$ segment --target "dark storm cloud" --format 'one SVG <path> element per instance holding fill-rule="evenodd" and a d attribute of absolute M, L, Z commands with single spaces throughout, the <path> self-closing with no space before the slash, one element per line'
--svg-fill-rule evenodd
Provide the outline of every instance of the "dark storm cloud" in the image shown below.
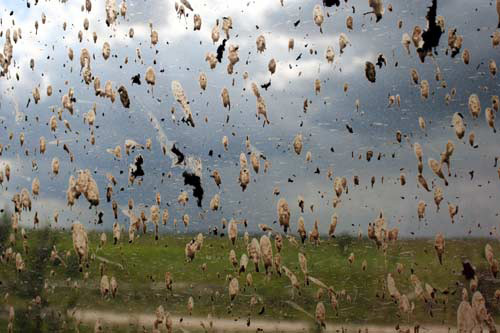
<path fill-rule="evenodd" d="M 411 33 L 415 24 L 425 28 L 428 1 L 399 3 L 377 23 L 371 16 L 352 15 L 352 5 L 358 14 L 369 10 L 367 1 L 356 1 L 325 9 L 332 15 L 323 22 L 324 35 L 320 35 L 311 15 L 315 2 L 287 2 L 285 7 L 253 2 L 241 13 L 229 5 L 221 9 L 221 15 L 233 14 L 234 27 L 227 44 L 239 44 L 240 60 L 232 77 L 226 74 L 227 57 L 212 71 L 204 60 L 205 53 L 217 51 L 208 34 L 215 22 L 215 16 L 202 17 L 204 31 L 192 32 L 192 16 L 176 19 L 172 2 L 159 0 L 146 4 L 129 1 L 127 19 L 113 30 L 105 27 L 103 9 L 96 6 L 89 15 L 91 31 L 98 31 L 98 41 L 94 45 L 90 32 L 85 32 L 83 44 L 75 39 L 84 19 L 78 4 L 68 3 L 68 33 L 62 42 L 54 37 L 62 33 L 62 23 L 55 17 L 48 15 L 50 31 L 34 35 L 34 28 L 23 29 L 23 44 L 14 47 L 15 69 L 21 76 L 21 82 L 2 81 L 3 145 L 11 144 L 2 156 L 16 162 L 15 177 L 0 200 L 7 205 L 13 192 L 30 186 L 32 178 L 39 176 L 46 200 L 63 204 L 69 175 L 80 169 L 91 169 L 103 196 L 107 184 L 106 173 L 110 172 L 119 180 L 112 197 L 123 207 L 131 196 L 149 206 L 158 190 L 166 202 L 174 203 L 180 191 L 191 191 L 181 177 L 184 170 L 173 166 L 172 157 L 164 155 L 150 113 L 158 119 L 160 127 L 185 155 L 200 158 L 203 166 L 202 186 L 207 199 L 220 192 L 208 175 L 216 168 L 223 174 L 220 211 L 209 213 L 197 207 L 196 200 L 190 200 L 185 210 L 175 205 L 171 214 L 179 219 L 185 212 L 193 217 L 191 225 L 202 230 L 226 217 L 247 218 L 254 230 L 259 222 L 270 224 L 276 219 L 275 205 L 278 199 L 271 191 L 277 185 L 290 204 L 293 227 L 301 214 L 296 202 L 298 194 L 304 196 L 307 207 L 314 203 L 314 212 L 304 212 L 307 230 L 319 219 L 321 231 L 325 232 L 332 213 L 333 186 L 326 178 L 328 168 L 333 167 L 334 175 L 348 177 L 350 192 L 342 200 L 338 213 L 340 220 L 338 230 L 356 233 L 359 223 L 364 229 L 382 208 L 392 224 L 399 226 L 404 235 L 427 235 L 445 229 L 447 234 L 462 235 L 481 221 L 482 229 L 476 232 L 484 235 L 497 219 L 493 184 L 486 184 L 494 175 L 491 158 L 496 152 L 495 137 L 487 128 L 483 116 L 473 122 L 467 111 L 468 95 L 477 93 L 483 105 L 488 105 L 492 93 L 498 89 L 498 83 L 488 75 L 487 64 L 490 57 L 500 62 L 489 41 L 498 18 L 489 3 L 438 2 L 437 14 L 446 17 L 446 32 L 442 35 L 435 59 L 429 57 L 421 64 L 413 46 L 409 57 L 401 44 L 402 32 Z M 480 148 L 474 150 L 459 142 L 452 160 L 452 168 L 458 175 L 445 190 L 445 200 L 462 203 L 459 210 L 465 214 L 452 226 L 444 208 L 439 215 L 428 208 L 426 226 L 418 225 L 415 206 L 420 199 L 432 204 L 432 195 L 416 190 L 416 164 L 410 144 L 420 142 L 425 156 L 438 159 L 448 139 L 454 138 L 450 117 L 457 111 L 465 115 L 468 131 L 473 128 Z M 124 84 L 130 98 L 131 109 L 125 109 L 120 103 L 96 97 L 92 86 L 83 84 L 77 59 L 84 47 L 97 57 L 92 62 L 92 73 L 100 77 L 102 85 L 110 79 L 115 90 Z M 131 139 L 143 145 L 149 137 L 153 140 L 152 152 L 143 151 L 145 176 L 142 185 L 128 185 L 128 167 L 136 154 L 117 160 L 105 150 Z M 269 174 L 251 172 L 251 182 L 243 194 L 237 182 L 239 154 L 245 151 L 245 136 L 271 163 Z M 64 116 L 71 124 L 73 132 L 65 131 L 61 121 L 57 131 L 58 147 L 47 123 L 70 86 L 75 88 L 75 117 Z M 456 28 L 464 37 L 464 46 L 472 52 L 469 66 L 445 54 L 448 28 Z M 171 80 L 179 80 L 185 91 L 197 126 L 194 130 L 179 121 L 183 115 L 171 92 Z M 248 83 L 264 84 L 270 80 L 272 85 L 261 93 L 266 102 L 271 125 L 264 127 L 255 117 L 255 99 Z M 33 151 L 41 135 L 52 142 L 44 155 L 25 156 L 17 141 L 20 131 L 26 134 L 26 145 Z M 377 70 L 377 80 L 374 85 L 365 79 L 364 61 L 376 63 L 379 52 L 384 54 L 388 64 Z M 130 78 L 138 73 L 145 73 L 147 66 L 154 66 L 157 84 L 151 92 L 146 84 L 132 85 Z M 430 81 L 430 97 L 422 102 L 419 88 L 410 81 L 410 68 L 417 68 L 420 78 Z M 290 144 L 299 131 L 304 135 L 304 152 L 312 151 L 312 163 L 305 164 L 305 153 L 296 157 Z M 17 20 L 31 27 L 34 19 L 39 18 L 42 7 L 33 7 L 29 12 L 24 8 L 15 11 Z M 95 146 L 90 144 L 90 128 L 80 120 L 92 107 L 94 102 L 96 106 Z M 66 213 L 67 219 L 83 216 L 92 222 L 96 213 L 82 203 Z M 231 112 L 222 108 L 219 95 L 223 87 L 228 87 L 231 97 Z M 34 86 L 40 84 L 41 102 L 25 107 Z M 339 32 L 344 32 L 352 43 L 340 56 L 338 42 Z M 61 173 L 55 177 L 48 174 L 53 155 L 61 161 Z M 151 48 L 148 21 L 159 31 L 159 44 Z M 384 155 L 380 160 L 358 160 L 358 154 L 365 154 L 368 149 Z M 267 50 L 257 55 L 255 40 L 260 33 L 266 37 Z M 197 79 L 201 70 L 208 76 L 208 90 L 201 92 Z M 103 206 L 105 226 L 110 229 L 113 221 L 110 206 Z M 103 62 L 101 51 L 104 40 L 111 44 L 111 57 Z M 401 95 L 401 108 L 388 106 L 388 95 Z M 335 50 L 334 65 L 327 64 L 324 53 L 329 45 Z M 444 95 L 452 88 L 457 88 L 457 97 L 446 107 Z M 434 77 L 438 65 L 448 86 L 442 89 Z M 277 73 L 271 77 L 266 66 L 271 58 L 277 59 Z M 396 181 L 403 167 L 409 183 L 403 189 Z M 410 142 L 396 143 L 395 134 L 398 129 L 408 136 Z M 354 32 L 346 31 L 345 22 L 348 15 L 354 16 Z M 35 202 L 43 218 L 52 217 L 52 211 Z M 62 148 L 64 141 L 76 156 L 73 164 Z M 220 140 L 225 134 L 230 138 L 229 150 L 225 153 Z M 315 78 L 321 79 L 321 94 L 315 96 L 313 86 Z M 418 116 L 424 117 L 428 125 L 424 133 L 418 126 Z M 36 56 L 36 71 L 27 70 L 31 56 Z M 428 181 L 439 181 L 426 167 L 424 174 Z M 44 92 L 48 82 L 55 88 L 50 99 Z M 353 175 L 360 176 L 361 184 L 357 189 L 351 184 Z M 287 46 L 289 37 L 295 38 L 295 49 L 289 53 Z M 244 19 L 254 11 L 264 15 L 252 21 Z M 67 58 L 68 46 L 73 49 L 76 59 L 72 62 Z M 305 98 L 311 102 L 307 113 L 302 112 Z M 127 35 L 129 26 L 137 33 L 131 41 Z M 468 173 L 473 168 L 478 176 L 469 182 Z M 251 75 L 246 83 L 241 77 L 244 70 Z M 398 19 L 403 19 L 403 29 L 397 29 Z M 39 170 L 32 170 L 32 160 L 36 160 Z M 372 175 L 377 179 L 373 188 L 369 185 Z M 8 131 L 14 132 L 14 140 L 8 141 Z M 201 4 L 193 4 L 196 10 L 204 10 Z M 136 58 L 136 48 L 140 48 L 141 59 Z M 345 125 L 353 127 L 353 134 L 347 132 Z M 360 102 L 359 113 L 354 104 L 358 98 Z M 176 107 L 174 123 L 170 110 Z M 343 91 L 344 82 L 349 84 L 348 92 Z M 121 223 L 129 220 L 120 216 Z"/>

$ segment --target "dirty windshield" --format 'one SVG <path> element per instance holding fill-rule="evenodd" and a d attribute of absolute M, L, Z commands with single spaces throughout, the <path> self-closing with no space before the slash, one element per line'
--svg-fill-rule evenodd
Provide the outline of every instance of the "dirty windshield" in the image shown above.
<path fill-rule="evenodd" d="M 500 0 L 305 0 L 0 0 L 0 332 L 449 332 L 496 332 L 500 317 L 500 178 L 499 87 L 500 43 Z"/>

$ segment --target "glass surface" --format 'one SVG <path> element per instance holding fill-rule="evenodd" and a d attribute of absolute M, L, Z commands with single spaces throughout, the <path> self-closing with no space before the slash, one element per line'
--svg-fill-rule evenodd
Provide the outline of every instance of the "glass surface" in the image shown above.
<path fill-rule="evenodd" d="M 499 104 L 500 1 L 282 0 L 181 0 L 0 0 L 0 295 L 0 332 L 146 332 L 263 331 L 398 332 L 494 332 L 500 317 L 499 243 L 500 137 L 496 129 Z"/>

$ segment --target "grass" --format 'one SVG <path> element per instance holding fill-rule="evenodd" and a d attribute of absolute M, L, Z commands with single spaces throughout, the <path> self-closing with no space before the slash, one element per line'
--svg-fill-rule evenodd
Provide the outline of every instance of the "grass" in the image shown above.
<path fill-rule="evenodd" d="M 22 253 L 26 263 L 26 271 L 17 274 L 14 262 L 0 264 L 0 293 L 10 295 L 4 303 L 15 306 L 16 312 L 15 332 L 30 332 L 74 331 L 74 323 L 65 314 L 73 308 L 85 310 L 102 310 L 133 314 L 144 313 L 152 314 L 160 304 L 173 315 L 187 316 L 186 304 L 191 295 L 195 301 L 193 316 L 206 317 L 209 313 L 215 318 L 249 318 L 276 320 L 297 320 L 314 322 L 308 315 L 292 307 L 286 302 L 291 300 L 310 314 L 314 315 L 318 287 L 311 283 L 301 288 L 301 295 L 295 294 L 292 300 L 292 289 L 288 277 L 274 273 L 270 279 L 265 278 L 261 264 L 261 273 L 255 273 L 253 264 L 249 262 L 248 271 L 253 274 L 254 287 L 245 287 L 245 273 L 240 276 L 240 295 L 231 303 L 228 294 L 228 275 L 237 275 L 227 257 L 232 246 L 227 237 L 208 237 L 192 263 L 185 262 L 184 248 L 194 235 L 164 235 L 156 242 L 151 233 L 143 235 L 132 244 L 122 240 L 117 246 L 112 244 L 112 235 L 108 233 L 108 244 L 99 249 L 99 233 L 89 232 L 92 257 L 89 267 L 83 270 L 89 274 L 87 281 L 80 271 L 69 232 L 51 229 L 29 231 L 27 242 L 30 250 L 25 255 L 19 234 L 13 249 Z M 385 255 L 371 240 L 340 236 L 331 240 L 324 239 L 319 247 L 308 243 L 297 248 L 285 239 L 281 253 L 282 263 L 294 272 L 300 281 L 305 281 L 298 264 L 298 252 L 302 251 L 308 259 L 309 274 L 334 288 L 338 296 L 339 304 L 338 311 L 332 310 L 326 292 L 322 298 L 327 310 L 327 320 L 332 323 L 393 325 L 398 324 L 439 324 L 454 327 L 456 322 L 456 310 L 461 299 L 461 289 L 469 285 L 461 274 L 463 258 L 467 258 L 475 265 L 480 278 L 479 289 L 487 300 L 487 306 L 497 319 L 499 308 L 494 297 L 495 290 L 500 287 L 500 281 L 491 276 L 484 254 L 484 246 L 488 241 L 499 254 L 500 247 L 495 240 L 477 239 L 447 239 L 443 265 L 439 264 L 432 239 L 403 240 L 389 244 Z M 400 313 L 397 304 L 387 295 L 385 279 L 388 273 L 392 273 L 400 292 L 408 295 L 415 308 L 410 318 Z M 428 283 L 439 291 L 435 300 L 423 301 L 415 298 L 410 279 L 413 270 L 423 284 Z M 102 298 L 99 291 L 100 265 L 108 276 L 114 276 L 119 283 L 117 298 Z M 168 292 L 164 285 L 164 274 L 171 271 L 174 282 L 173 293 Z M 67 267 L 58 262 L 50 262 L 49 255 L 54 244 Z M 247 249 L 240 237 L 234 248 L 239 258 Z M 3 306 L 0 327 L 6 327 L 8 307 Z M 251 309 L 250 298 L 255 294 L 263 301 Z M 109 327 L 110 331 L 127 331 L 132 328 L 122 327 Z M 31 304 L 38 294 L 42 300 L 41 306 Z M 402 274 L 396 273 L 397 262 L 405 266 Z M 83 332 L 94 329 L 82 323 L 79 329 Z M 348 257 L 353 252 L 355 256 L 354 264 L 348 264 Z M 361 270 L 363 260 L 367 261 L 367 271 Z M 4 249 L 10 245 L 3 236 Z M 206 270 L 202 270 L 202 264 L 206 264 Z M 103 258 L 110 263 L 103 263 Z"/>

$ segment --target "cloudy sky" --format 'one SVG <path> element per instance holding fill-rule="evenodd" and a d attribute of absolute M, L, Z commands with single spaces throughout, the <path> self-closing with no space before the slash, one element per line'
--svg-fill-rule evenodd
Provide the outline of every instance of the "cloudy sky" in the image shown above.
<path fill-rule="evenodd" d="M 490 58 L 500 64 L 499 49 L 492 47 L 491 38 L 499 19 L 491 2 L 469 1 L 438 1 L 437 15 L 444 16 L 446 29 L 434 56 L 421 63 L 412 44 L 409 56 L 401 43 L 403 33 L 411 34 L 415 25 L 426 27 L 425 17 L 430 1 L 395 2 L 376 23 L 366 0 L 342 2 L 340 7 L 323 7 L 320 1 L 261 1 L 190 1 L 194 11 L 186 10 L 186 17 L 177 17 L 174 0 L 127 0 L 127 16 L 118 18 L 114 25 L 107 27 L 104 1 L 92 1 L 92 11 L 82 11 L 85 0 L 40 1 L 36 6 L 32 0 L 29 9 L 25 2 L 0 2 L 1 30 L 0 46 L 4 44 L 7 30 L 21 29 L 22 38 L 13 44 L 13 60 L 7 75 L 0 78 L 0 118 L 2 123 L 0 171 L 9 163 L 12 170 L 11 181 L 4 180 L 0 194 L 0 206 L 13 211 L 12 196 L 23 188 L 31 189 L 32 178 L 39 177 L 42 192 L 33 201 L 33 211 L 22 215 L 22 224 L 33 226 L 33 212 L 37 210 L 41 220 L 51 221 L 55 209 L 60 213 L 59 227 L 69 226 L 76 219 L 95 229 L 110 228 L 114 221 L 110 204 L 105 199 L 108 172 L 118 180 L 113 197 L 124 210 L 130 197 L 134 199 L 136 214 L 154 204 L 156 191 L 162 194 L 161 208 L 168 208 L 171 217 L 165 230 L 174 230 L 172 221 L 186 213 L 191 217 L 190 230 L 207 230 L 211 226 L 219 226 L 222 218 L 248 219 L 250 231 L 256 231 L 258 223 L 272 224 L 277 220 L 276 205 L 281 196 L 290 204 L 292 229 L 295 233 L 298 216 L 303 216 L 309 230 L 317 219 L 322 232 L 326 232 L 333 212 L 339 216 L 338 232 L 357 234 L 359 225 L 365 234 L 368 225 L 382 209 L 390 227 L 399 227 L 402 234 L 409 237 L 428 236 L 440 231 L 449 236 L 486 236 L 498 223 L 500 181 L 493 160 L 500 155 L 500 137 L 485 122 L 484 110 L 498 91 L 498 76 L 492 77 L 487 69 Z M 220 42 L 213 44 L 210 33 L 217 20 L 230 16 L 234 22 L 227 45 L 239 45 L 239 60 L 232 75 L 227 74 L 227 52 L 213 71 L 205 60 L 206 52 L 215 52 Z M 101 204 L 91 209 L 83 197 L 71 209 L 66 206 L 66 190 L 69 177 L 81 169 L 90 169 L 100 188 Z M 131 100 L 130 108 L 95 95 L 93 84 L 86 85 L 80 70 L 80 53 L 86 47 L 92 56 L 91 69 L 93 77 L 99 77 L 102 87 L 109 79 L 115 90 L 125 85 Z M 171 147 L 173 143 L 188 157 L 202 162 L 203 207 L 198 208 L 190 186 L 184 186 L 182 174 L 190 165 L 175 165 L 175 156 L 162 153 L 162 144 Z M 264 159 L 258 174 L 251 171 L 251 183 L 243 193 L 238 182 L 240 152 L 249 153 L 244 144 L 248 135 L 252 150 L 262 154 L 271 165 L 267 173 L 263 172 Z M 412 149 L 415 142 L 422 144 L 424 156 L 424 175 L 428 182 L 443 187 L 445 198 L 438 213 L 431 194 L 416 185 L 417 163 Z M 455 143 L 450 184 L 446 188 L 427 166 L 427 158 L 439 159 L 448 139 Z M 62 107 L 61 98 L 72 87 L 75 92 L 75 113 L 62 112 L 62 118 L 71 123 L 71 132 L 59 120 L 57 132 L 50 132 L 49 119 Z M 181 122 L 182 109 L 172 96 L 171 81 L 179 80 L 189 101 L 196 128 Z M 459 55 L 453 58 L 446 54 L 448 31 L 456 28 L 472 58 L 466 66 Z M 131 139 L 143 144 L 151 137 L 153 150 L 137 150 L 119 160 L 106 151 Z M 251 90 L 251 83 L 263 84 L 271 80 L 271 87 L 259 90 L 266 101 L 270 124 L 265 126 L 256 117 L 256 99 Z M 335 176 L 348 178 L 349 192 L 342 194 L 340 206 L 333 208 L 333 179 L 326 177 L 329 167 Z M 128 167 L 138 153 L 143 155 L 145 175 L 141 184 L 128 184 Z M 388 64 L 378 70 L 375 84 L 365 78 L 364 68 L 366 60 L 375 63 L 382 52 Z M 423 101 L 418 87 L 409 79 L 411 67 L 430 83 L 430 97 Z M 456 111 L 464 115 L 467 131 L 464 141 L 457 140 L 450 120 Z M 470 94 L 478 94 L 483 112 L 473 121 L 466 106 Z M 91 127 L 82 118 L 96 103 L 95 145 L 90 144 Z M 313 21 L 313 7 L 319 3 L 325 14 L 322 34 Z M 301 156 L 294 153 L 292 143 L 298 132 L 305 138 Z M 152 89 L 143 79 L 149 65 L 155 69 L 156 83 Z M 421 199 L 427 203 L 425 220 L 418 222 L 416 205 Z M 210 199 L 219 192 L 222 206 L 216 213 L 209 210 Z M 224 86 L 229 90 L 231 109 L 224 109 L 220 95 Z M 458 204 L 459 214 L 452 225 L 446 203 Z M 255 41 L 260 34 L 266 38 L 266 52 L 257 53 Z M 190 198 L 185 208 L 176 203 L 180 191 L 188 191 Z M 209 176 L 215 168 L 223 175 L 220 190 Z M 388 107 L 388 95 L 401 95 L 401 107 Z M 345 32 L 350 43 L 341 55 L 339 48 L 339 35 Z M 202 92 L 197 79 L 202 71 L 208 76 L 208 88 Z M 56 156 L 62 165 L 58 176 L 51 174 L 51 161 Z M 193 13 L 202 16 L 202 31 L 193 31 Z M 49 142 L 46 153 L 41 155 L 37 146 L 41 135 Z M 327 46 L 334 48 L 335 60 L 331 65 L 324 59 Z M 111 45 L 111 57 L 105 61 L 101 51 L 105 40 Z M 478 148 L 472 148 L 466 140 L 470 131 L 475 131 Z M 150 41 L 150 23 L 160 36 L 155 47 Z M 277 63 L 276 73 L 271 76 L 266 66 L 273 57 Z M 42 99 L 35 105 L 31 92 L 38 85 Z M 302 215 L 297 204 L 297 196 L 304 196 L 306 209 Z M 354 16 L 354 28 L 349 32 L 345 23 L 348 15 Z M 447 106 L 445 96 L 455 87 L 457 94 Z M 314 80 L 321 79 L 321 94 L 314 95 Z M 447 85 L 434 79 L 438 66 Z M 75 155 L 74 163 L 63 149 L 64 142 Z M 132 84 L 131 76 L 141 74 L 142 85 Z M 402 169 L 408 181 L 403 188 L 398 182 Z M 397 129 L 406 136 L 400 145 L 395 139 Z M 128 217 L 120 212 L 119 223 L 128 227 Z M 104 212 L 104 225 L 96 225 L 98 212 Z M 229 137 L 229 150 L 224 152 L 222 136 Z M 419 129 L 418 117 L 426 119 L 426 130 Z M 375 157 L 368 163 L 363 156 L 371 149 Z M 295 48 L 288 52 L 288 39 L 294 38 Z M 355 187 L 352 181 L 354 174 L 360 177 L 360 185 Z M 54 87 L 52 96 L 45 95 L 47 85 Z M 19 134 L 25 133 L 25 144 L 20 147 Z M 313 161 L 306 163 L 305 155 L 310 150 Z M 306 113 L 302 112 L 305 99 L 310 102 Z M 89 20 L 88 32 L 82 27 L 85 18 Z M 75 55 L 72 62 L 68 57 L 70 47 Z M 180 222 L 176 230 L 185 232 Z M 371 176 L 377 177 L 372 189 Z M 281 194 L 272 194 L 276 186 Z M 175 108 L 175 121 L 170 109 Z M 80 43 L 78 32 L 84 33 Z M 133 27 L 133 39 L 128 35 Z"/>

